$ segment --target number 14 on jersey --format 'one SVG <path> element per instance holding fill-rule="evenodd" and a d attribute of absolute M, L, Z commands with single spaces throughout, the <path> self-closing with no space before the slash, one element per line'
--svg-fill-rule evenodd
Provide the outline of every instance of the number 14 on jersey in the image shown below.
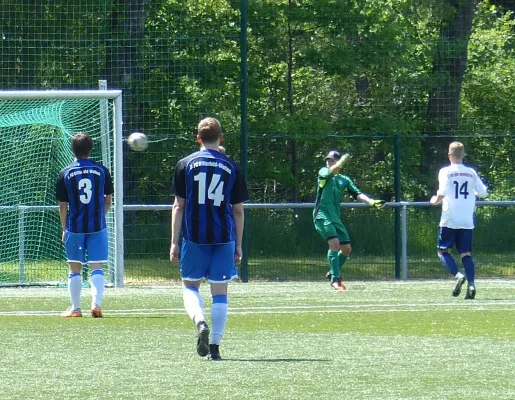
<path fill-rule="evenodd" d="M 466 199 L 469 194 L 468 189 L 468 182 L 466 181 L 460 186 L 458 181 L 454 181 L 453 183 L 455 187 L 455 198 L 458 199 L 459 197 L 459 195 L 461 195 Z"/>
<path fill-rule="evenodd" d="M 206 184 L 207 179 L 207 175 L 205 172 L 201 172 L 194 176 L 194 180 L 198 183 L 198 204 L 206 204 L 206 191 L 207 193 L 207 198 L 214 201 L 214 205 L 218 207 L 224 199 L 223 191 L 224 183 L 221 179 L 221 174 L 213 174 L 208 187 Z"/>

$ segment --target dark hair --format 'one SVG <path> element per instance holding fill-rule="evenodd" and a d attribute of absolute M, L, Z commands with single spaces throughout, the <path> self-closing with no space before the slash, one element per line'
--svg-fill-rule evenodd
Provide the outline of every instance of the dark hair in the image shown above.
<path fill-rule="evenodd" d="M 220 123 L 216 118 L 208 117 L 200 121 L 197 128 L 197 132 L 198 136 L 202 142 L 209 143 L 214 143 L 220 139 L 222 135 L 222 129 Z"/>
<path fill-rule="evenodd" d="M 72 146 L 72 150 L 76 158 L 80 159 L 83 158 L 88 158 L 90 154 L 93 147 L 93 140 L 91 136 L 86 133 L 80 132 L 73 136 L 71 142 Z"/>

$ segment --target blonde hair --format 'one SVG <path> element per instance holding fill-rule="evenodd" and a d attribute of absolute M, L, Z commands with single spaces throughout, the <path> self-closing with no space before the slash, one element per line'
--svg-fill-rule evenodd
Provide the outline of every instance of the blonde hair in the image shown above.
<path fill-rule="evenodd" d="M 464 145 L 460 142 L 456 141 L 450 144 L 448 154 L 459 160 L 463 159 L 465 155 Z"/>
<path fill-rule="evenodd" d="M 222 135 L 222 129 L 220 123 L 216 118 L 208 117 L 200 121 L 198 125 L 197 132 L 198 136 L 202 142 L 210 143 L 214 143 L 219 140 Z"/>

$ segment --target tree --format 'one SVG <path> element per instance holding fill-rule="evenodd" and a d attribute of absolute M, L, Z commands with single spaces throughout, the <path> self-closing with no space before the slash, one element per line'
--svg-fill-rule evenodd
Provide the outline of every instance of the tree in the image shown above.
<path fill-rule="evenodd" d="M 142 123 L 141 112 L 144 105 L 138 100 L 137 91 L 142 79 L 142 72 L 138 65 L 138 61 L 141 57 L 139 51 L 144 34 L 144 29 L 147 17 L 147 10 L 151 0 L 113 0 L 111 5 L 110 20 L 106 44 L 105 76 L 110 87 L 124 89 L 124 114 L 132 117 L 126 119 L 126 130 L 140 129 Z"/>
<path fill-rule="evenodd" d="M 444 0 L 443 5 L 445 12 L 440 27 L 440 37 L 437 44 L 435 57 L 433 63 L 433 85 L 429 93 L 428 112 L 428 133 L 450 135 L 458 128 L 458 113 L 461 88 L 467 64 L 468 46 L 471 34 L 474 11 L 474 0 Z"/>
<path fill-rule="evenodd" d="M 438 168 L 446 161 L 445 150 L 449 143 L 449 139 L 444 136 L 454 136 L 457 132 L 459 121 L 459 109 L 462 84 L 466 69 L 468 54 L 468 45 L 471 35 L 474 10 L 474 0 L 442 0 L 443 14 L 440 23 L 440 32 L 433 61 L 432 79 L 427 108 L 427 119 L 424 133 L 441 136 L 423 140 L 422 152 L 423 156 L 420 165 L 420 171 L 425 173 L 429 180 L 434 177 Z M 425 198 L 425 193 L 421 194 Z"/>

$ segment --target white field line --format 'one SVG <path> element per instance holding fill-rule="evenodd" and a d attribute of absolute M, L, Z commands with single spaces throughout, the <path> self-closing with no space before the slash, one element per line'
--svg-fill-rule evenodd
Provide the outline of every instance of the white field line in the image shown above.
<path fill-rule="evenodd" d="M 270 314 L 319 313 L 373 313 L 396 312 L 410 312 L 431 311 L 433 310 L 455 312 L 457 308 L 461 309 L 479 311 L 483 310 L 498 311 L 515 311 L 515 301 L 479 302 L 478 301 L 463 303 L 430 303 L 380 304 L 353 304 L 345 305 L 295 306 L 270 306 L 248 307 L 236 307 L 230 308 L 229 313 L 235 315 Z M 138 315 L 170 315 L 185 314 L 184 308 L 147 308 L 149 309 L 104 310 L 105 316 Z M 29 311 L 17 310 L 15 311 L 0 311 L 0 316 L 52 316 L 59 315 L 62 311 Z"/>

